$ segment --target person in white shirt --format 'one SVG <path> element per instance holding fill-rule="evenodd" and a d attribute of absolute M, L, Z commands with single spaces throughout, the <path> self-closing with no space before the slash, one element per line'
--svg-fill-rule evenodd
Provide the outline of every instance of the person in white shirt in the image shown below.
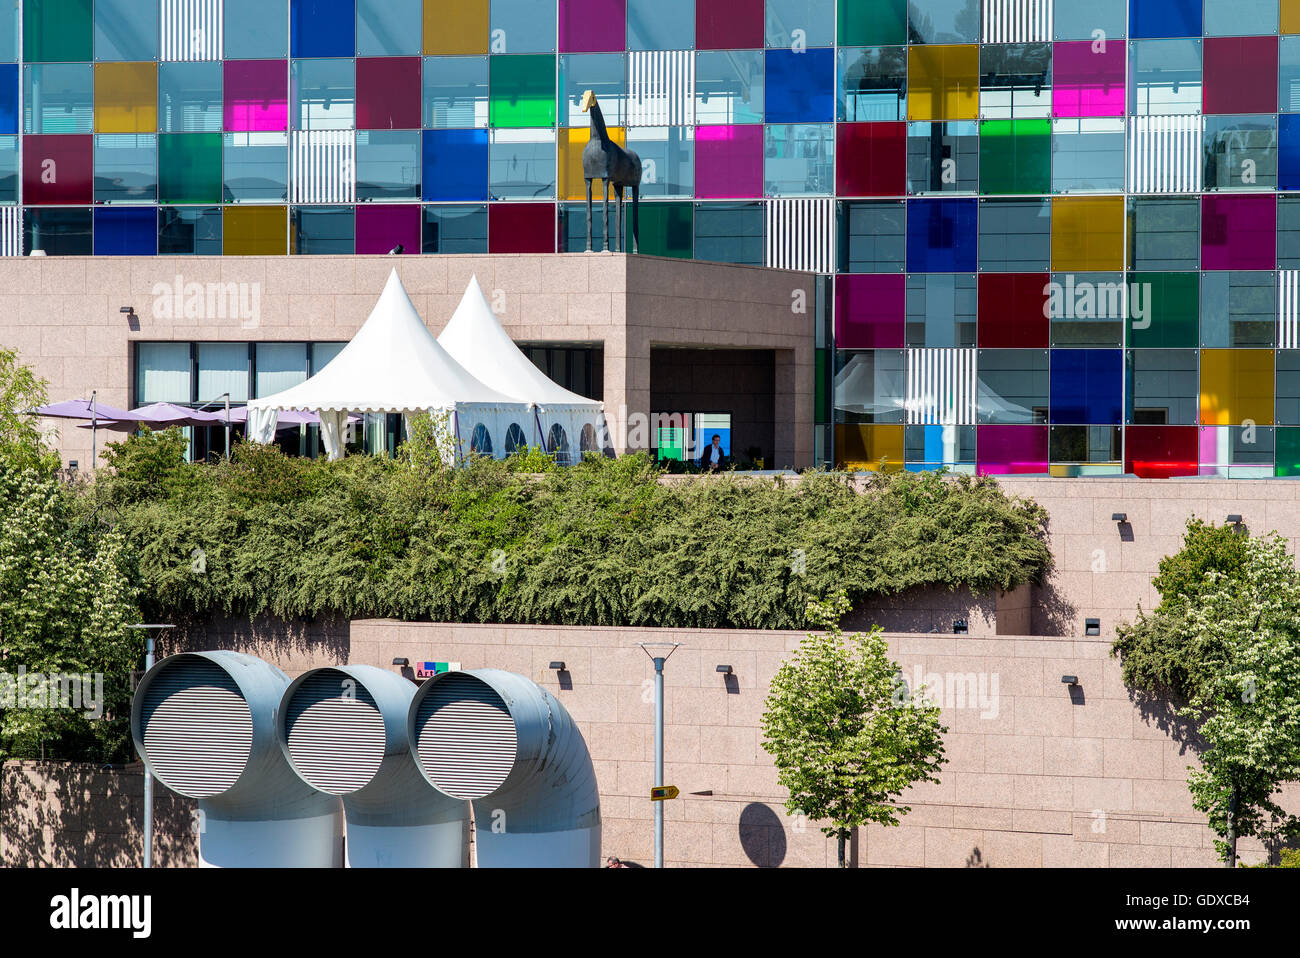
<path fill-rule="evenodd" d="M 720 435 L 714 434 L 710 445 L 705 449 L 698 462 L 700 468 L 707 471 L 716 471 L 727 468 L 727 455 L 720 445 Z"/>

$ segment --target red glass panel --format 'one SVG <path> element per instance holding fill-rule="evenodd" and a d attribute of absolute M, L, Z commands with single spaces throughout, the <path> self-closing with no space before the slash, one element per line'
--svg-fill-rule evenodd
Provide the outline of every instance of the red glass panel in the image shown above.
<path fill-rule="evenodd" d="M 23 150 L 23 198 L 25 203 L 39 205 L 66 204 L 90 204 L 93 199 L 93 137 L 88 134 L 47 134 L 25 136 Z"/>
<path fill-rule="evenodd" d="M 626 45 L 626 0 L 559 0 L 559 49 L 560 53 L 622 52 Z"/>
<path fill-rule="evenodd" d="M 387 254 L 401 244 L 404 254 L 418 254 L 421 250 L 421 207 L 417 205 L 357 205 L 356 210 L 355 234 L 357 254 Z"/>
<path fill-rule="evenodd" d="M 902 348 L 905 344 L 906 279 L 902 274 L 860 274 L 837 276 L 835 287 L 835 323 L 837 347 L 843 349 L 868 348 Z"/>
<path fill-rule="evenodd" d="M 1196 475 L 1197 471 L 1198 445 L 1198 429 L 1194 426 L 1167 426 L 1128 426 L 1125 431 L 1125 471 L 1146 478 L 1168 478 L 1174 476 Z"/>
<path fill-rule="evenodd" d="M 839 124 L 837 130 L 836 159 L 836 194 L 842 196 L 890 196 L 903 195 L 906 184 L 906 124 L 901 122 Z"/>
<path fill-rule="evenodd" d="M 555 203 L 494 203 L 489 206 L 489 253 L 553 253 L 556 249 L 557 227 Z"/>
<path fill-rule="evenodd" d="M 1049 275 L 1044 273 L 982 273 L 978 279 L 978 345 L 982 348 L 1047 348 L 1050 340 L 1050 322 L 1047 312 Z"/>
<path fill-rule="evenodd" d="M 1203 58 L 1203 113 L 1208 114 L 1241 113 L 1277 113 L 1278 81 L 1278 38 L 1273 37 L 1212 37 L 1204 39 Z"/>
<path fill-rule="evenodd" d="M 696 0 L 696 48 L 701 50 L 720 49 L 759 49 L 764 47 L 764 0 Z"/>
<path fill-rule="evenodd" d="M 357 58 L 356 65 L 357 128 L 370 130 L 383 129 L 419 129 L 421 125 L 421 86 L 420 59 L 416 57 L 393 58 Z"/>

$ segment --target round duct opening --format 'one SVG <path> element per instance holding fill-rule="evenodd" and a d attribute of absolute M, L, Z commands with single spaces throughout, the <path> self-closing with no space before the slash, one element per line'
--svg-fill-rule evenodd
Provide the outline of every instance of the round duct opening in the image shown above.
<path fill-rule="evenodd" d="M 290 759 L 296 771 L 309 784 L 320 791 L 337 795 L 353 792 L 369 784 L 379 769 L 386 753 L 386 734 L 383 716 L 374 698 L 362 683 L 347 673 L 336 669 L 324 668 L 312 672 L 302 680 L 286 707 L 284 733 Z"/>
<path fill-rule="evenodd" d="M 176 662 L 159 670 L 145 689 L 140 722 L 141 736 L 146 756 L 157 777 L 172 790 L 189 797 L 202 798 L 220 794 L 234 785 L 249 761 L 253 738 L 253 718 L 248 704 L 234 679 L 216 663 L 198 656 L 180 656 Z"/>
<path fill-rule="evenodd" d="M 414 727 L 418 760 L 427 777 L 439 790 L 455 798 L 472 800 L 488 796 L 502 785 L 514 765 L 517 749 L 516 726 L 505 702 L 490 685 L 469 673 L 451 672 L 435 680 L 424 690 L 417 710 Z"/>

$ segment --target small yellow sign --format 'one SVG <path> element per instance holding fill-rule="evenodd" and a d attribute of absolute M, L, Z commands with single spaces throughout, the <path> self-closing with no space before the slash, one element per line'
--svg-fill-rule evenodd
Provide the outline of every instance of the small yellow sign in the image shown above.
<path fill-rule="evenodd" d="M 679 789 L 675 786 L 666 786 L 652 787 L 650 796 L 652 801 L 661 801 L 675 799 L 679 794 Z"/>

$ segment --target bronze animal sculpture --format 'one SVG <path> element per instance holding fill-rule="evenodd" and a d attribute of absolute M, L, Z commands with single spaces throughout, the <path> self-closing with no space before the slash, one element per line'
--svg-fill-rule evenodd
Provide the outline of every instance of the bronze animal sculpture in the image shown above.
<path fill-rule="evenodd" d="M 620 146 L 609 136 L 601 110 L 593 91 L 587 89 L 582 96 L 581 105 L 583 111 L 591 114 L 589 142 L 584 149 L 582 157 L 587 202 L 586 251 L 592 251 L 592 179 L 602 179 L 604 191 L 604 242 L 606 251 L 610 251 L 609 210 L 609 189 L 613 186 L 617 202 L 617 231 L 615 235 L 614 252 L 624 247 L 624 189 L 630 187 L 632 198 L 632 226 L 633 252 L 637 250 L 639 243 L 639 190 L 642 172 L 642 162 L 637 154 Z"/>

